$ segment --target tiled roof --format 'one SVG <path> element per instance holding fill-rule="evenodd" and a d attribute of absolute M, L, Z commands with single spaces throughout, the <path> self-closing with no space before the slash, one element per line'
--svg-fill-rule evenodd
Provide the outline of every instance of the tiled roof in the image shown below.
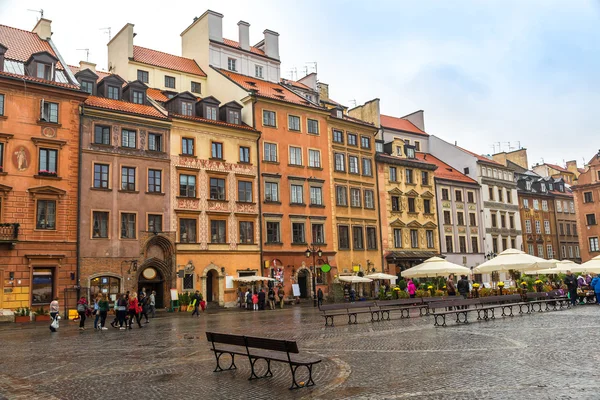
<path fill-rule="evenodd" d="M 553 164 L 546 163 L 547 166 L 553 169 L 557 170 L 561 172 L 564 172 L 571 173 L 571 172 L 564 168 L 557 165 Z"/>
<path fill-rule="evenodd" d="M 565 190 L 565 192 L 561 192 L 557 190 L 551 190 L 547 191 L 552 194 L 565 196 L 572 197 L 573 197 L 573 195 L 571 191 Z"/>
<path fill-rule="evenodd" d="M 445 163 L 439 159 L 430 154 L 418 152 L 415 155 L 417 159 L 430 163 L 434 164 L 438 167 L 434 173 L 435 177 L 446 180 L 460 182 L 473 184 L 477 184 L 477 182 L 471 178 L 458 171 L 449 165 Z"/>
<path fill-rule="evenodd" d="M 227 46 L 239 49 L 241 49 L 239 42 L 234 41 L 229 39 L 223 38 L 223 44 L 227 45 Z M 265 52 L 253 46 L 250 46 L 250 52 L 257 54 L 257 55 L 266 56 Z"/>
<path fill-rule="evenodd" d="M 32 54 L 45 51 L 58 58 L 48 41 L 40 39 L 40 37 L 35 33 L 3 25 L 0 25 L 0 44 L 1 44 L 8 48 L 5 54 L 5 58 L 22 62 L 26 62 Z M 57 61 L 56 68 L 61 70 L 64 69 L 61 63 Z"/>
<path fill-rule="evenodd" d="M 264 97 L 296 104 L 318 108 L 310 102 L 280 84 L 266 81 L 242 75 L 223 69 L 219 69 L 217 70 L 248 91 L 255 90 L 257 95 L 261 97 Z"/>
<path fill-rule="evenodd" d="M 96 70 L 95 72 L 98 77 L 97 82 L 99 82 L 106 77 L 112 75 L 108 72 Z M 80 71 L 80 67 L 78 66 L 74 66 L 70 65 L 68 66 L 74 75 Z"/>
<path fill-rule="evenodd" d="M 282 78 L 281 81 L 282 84 L 288 84 L 295 87 L 300 89 L 313 91 L 313 89 L 302 83 L 295 81 Z"/>
<path fill-rule="evenodd" d="M 586 172 L 586 169 L 584 168 L 577 168 L 577 169 L 581 174 Z"/>
<path fill-rule="evenodd" d="M 79 86 L 67 83 L 46 80 L 26 75 L 23 75 L 0 71 L 0 76 L 4 76 L 18 79 L 22 81 L 25 80 L 27 81 L 56 86 L 66 88 L 77 90 L 80 90 Z"/>
<path fill-rule="evenodd" d="M 506 167 L 504 165 L 491 159 L 481 155 L 479 155 L 463 148 L 456 146 L 456 147 L 469 154 L 475 157 L 480 161 L 486 162 L 498 165 L 504 167 Z"/>
<path fill-rule="evenodd" d="M 90 96 L 85 100 L 85 105 L 104 109 L 127 113 L 150 117 L 162 119 L 167 119 L 167 117 L 154 107 L 150 105 L 145 105 L 127 102 L 126 101 L 110 99 L 96 96 Z"/>
<path fill-rule="evenodd" d="M 133 59 L 138 62 L 187 73 L 205 77 L 207 76 L 204 72 L 193 59 L 186 58 L 138 46 L 133 46 Z"/>
<path fill-rule="evenodd" d="M 163 102 L 164 102 L 170 99 L 164 94 L 163 94 L 161 90 L 153 88 L 148 88 L 146 92 L 147 96 L 151 98 L 156 101 Z"/>
<path fill-rule="evenodd" d="M 430 136 L 427 133 L 420 129 L 411 122 L 405 119 L 390 116 L 381 114 L 380 119 L 381 126 L 388 128 L 405 131 L 426 136 Z"/>
<path fill-rule="evenodd" d="M 241 125 L 228 123 L 223 121 L 218 121 L 202 118 L 203 117 L 188 116 L 177 114 L 170 113 L 170 117 L 178 118 L 210 124 L 223 126 L 231 128 L 242 129 L 258 133 L 258 131 L 248 125 L 244 124 Z"/>

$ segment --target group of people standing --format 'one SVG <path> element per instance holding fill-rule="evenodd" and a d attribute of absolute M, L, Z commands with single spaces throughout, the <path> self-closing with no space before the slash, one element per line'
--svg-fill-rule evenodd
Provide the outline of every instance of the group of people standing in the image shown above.
<path fill-rule="evenodd" d="M 256 291 L 252 292 L 250 288 L 245 292 L 238 288 L 238 303 L 241 309 L 245 307 L 248 310 L 264 310 L 268 299 L 268 305 L 271 310 L 275 310 L 276 301 L 278 302 L 281 309 L 283 309 L 284 305 L 285 292 L 282 286 L 277 288 L 277 293 L 273 287 L 269 287 L 267 292 L 261 287 L 258 292 Z"/>
<path fill-rule="evenodd" d="M 461 275 L 461 279 L 456 283 L 454 281 L 454 274 L 450 274 L 446 281 L 446 289 L 448 296 L 456 296 L 457 293 L 465 299 L 467 299 L 470 291 L 470 285 L 468 279 L 466 275 Z M 411 279 L 409 279 L 406 290 L 411 298 L 415 298 L 417 289 L 417 287 Z"/>

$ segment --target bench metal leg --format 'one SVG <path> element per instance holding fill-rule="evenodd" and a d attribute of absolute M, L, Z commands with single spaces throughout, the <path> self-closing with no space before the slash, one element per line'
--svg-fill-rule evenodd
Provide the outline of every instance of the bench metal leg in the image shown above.
<path fill-rule="evenodd" d="M 264 360 L 267 362 L 267 370 L 264 375 L 260 376 L 257 375 L 255 371 L 255 363 L 260 359 L 262 358 L 258 357 L 249 357 L 250 362 L 251 366 L 251 375 L 249 379 L 250 380 L 264 378 L 273 376 L 270 366 L 271 360 L 267 359 Z"/>
<path fill-rule="evenodd" d="M 297 389 L 304 387 L 314 386 L 315 385 L 314 381 L 312 377 L 312 370 L 313 364 L 306 365 L 307 368 L 309 373 L 308 380 L 302 385 L 299 384 L 296 379 L 295 374 L 297 370 L 301 365 L 298 365 L 290 364 L 290 367 L 292 375 L 292 384 L 290 388 L 288 389 L 292 390 Z"/>
<path fill-rule="evenodd" d="M 511 306 L 502 306 L 502 314 L 503 318 L 505 316 L 513 317 L 514 316 L 513 311 L 513 307 Z M 507 316 L 506 312 L 507 308 L 509 310 L 509 314 Z"/>
<path fill-rule="evenodd" d="M 408 309 L 401 309 L 401 318 L 410 318 L 410 310 Z"/>
<path fill-rule="evenodd" d="M 434 316 L 434 326 L 440 326 L 439 321 L 438 323 L 438 318 L 442 318 L 442 322 L 441 326 L 446 326 L 446 315 L 439 315 L 433 314 Z"/>
<path fill-rule="evenodd" d="M 462 311 L 456 313 L 456 321 L 457 323 L 461 323 L 468 324 L 468 311 Z M 463 318 L 462 322 L 460 316 L 462 315 L 464 316 L 464 320 Z"/>
<path fill-rule="evenodd" d="M 379 311 L 371 311 L 371 322 L 376 322 L 380 321 Z M 377 317 L 375 320 L 375 316 Z"/>
<path fill-rule="evenodd" d="M 212 372 L 218 372 L 237 369 L 236 365 L 234 360 L 235 354 L 226 352 L 214 352 L 216 359 L 217 364 L 215 370 Z M 231 363 L 229 367 L 224 369 L 220 365 L 220 357 L 224 354 L 230 354 L 231 358 Z"/>
<path fill-rule="evenodd" d="M 419 307 L 419 316 L 422 317 L 425 315 L 429 315 L 428 310 L 428 308 L 426 307 Z M 424 309 L 425 311 L 425 312 L 423 311 Z"/>
<path fill-rule="evenodd" d="M 334 324 L 334 316 L 325 316 L 325 326 L 332 326 L 333 328 Z M 330 325 L 328 324 L 329 320 L 331 320 L 331 324 Z"/>
<path fill-rule="evenodd" d="M 389 321 L 390 319 L 390 310 L 382 310 L 381 313 L 381 319 L 384 320 L 384 319 Z M 385 319 L 384 316 L 384 312 L 385 314 Z"/>
<path fill-rule="evenodd" d="M 349 319 L 348 324 L 357 324 L 357 314 L 350 314 L 352 313 L 348 314 Z M 353 321 L 352 319 L 353 316 Z"/>
<path fill-rule="evenodd" d="M 528 311 L 529 309 L 529 308 L 527 304 L 519 304 L 519 314 L 523 314 L 523 307 L 525 307 L 526 305 Z"/>

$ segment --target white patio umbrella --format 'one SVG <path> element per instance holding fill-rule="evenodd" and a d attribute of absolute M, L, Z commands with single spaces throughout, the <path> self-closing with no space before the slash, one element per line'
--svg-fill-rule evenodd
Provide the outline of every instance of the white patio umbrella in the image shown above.
<path fill-rule="evenodd" d="M 554 274 L 565 273 L 569 270 L 573 271 L 573 268 L 579 267 L 579 265 L 569 260 L 564 260 L 560 261 L 552 259 L 554 260 L 547 260 L 555 263 L 556 267 L 552 268 L 547 268 L 535 270 L 527 271 L 524 273 L 528 275 L 547 274 Z"/>
<path fill-rule="evenodd" d="M 440 257 L 432 257 L 418 265 L 401 272 L 401 276 L 407 278 L 435 277 L 440 276 L 446 276 L 450 274 L 467 275 L 471 273 L 469 268 L 452 263 Z"/>
<path fill-rule="evenodd" d="M 365 275 L 365 277 L 374 280 L 388 280 L 397 279 L 397 276 L 383 273 L 372 273 L 374 274 Z"/>
<path fill-rule="evenodd" d="M 353 283 L 363 283 L 372 282 L 372 279 L 367 278 L 365 277 L 361 277 L 353 275 L 349 276 L 339 276 L 339 280 L 344 282 Z"/>
<path fill-rule="evenodd" d="M 577 265 L 570 270 L 573 272 L 587 272 L 600 274 L 600 256 L 596 256 L 590 260 L 580 265 Z"/>
<path fill-rule="evenodd" d="M 544 268 L 551 268 L 555 267 L 556 263 L 551 261 L 536 257 L 516 249 L 507 249 L 502 252 L 496 257 L 483 263 L 480 265 L 474 268 L 474 273 L 484 274 L 496 271 L 501 272 L 511 270 L 523 271 L 534 270 Z"/>

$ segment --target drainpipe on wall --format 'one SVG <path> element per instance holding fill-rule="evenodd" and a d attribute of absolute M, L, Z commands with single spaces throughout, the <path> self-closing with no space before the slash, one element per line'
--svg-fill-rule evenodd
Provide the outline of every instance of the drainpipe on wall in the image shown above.
<path fill-rule="evenodd" d="M 78 154 L 78 174 L 77 207 L 77 223 L 76 236 L 77 234 L 76 243 L 76 250 L 77 266 L 76 264 L 77 299 L 79 299 L 81 294 L 80 273 L 81 266 L 80 253 L 80 228 L 81 202 L 82 180 L 82 174 L 81 170 L 82 166 L 82 153 L 81 149 L 82 143 L 83 128 L 84 106 L 82 102 L 79 108 L 80 117 L 79 122 Z M 65 307 L 66 305 L 66 298 L 65 300 Z"/>
<path fill-rule="evenodd" d="M 376 157 L 377 151 L 375 153 L 375 165 L 376 177 L 375 182 L 376 180 L 377 205 L 380 223 L 379 224 L 379 232 L 381 253 L 381 264 L 382 262 L 381 272 L 383 273 L 385 272 L 384 255 L 383 241 L 382 232 L 382 226 L 383 222 L 381 219 L 380 196 L 379 193 L 379 174 L 377 173 L 378 169 L 378 165 Z"/>
<path fill-rule="evenodd" d="M 262 273 L 264 264 L 263 254 L 262 225 L 262 213 L 261 180 L 261 176 L 260 147 L 259 143 L 261 136 L 260 132 L 256 140 L 257 150 L 257 184 L 258 204 L 258 208 L 259 238 L 260 260 L 259 270 L 262 277 Z M 255 105 L 257 101 L 254 95 L 252 102 L 252 110 L 253 128 L 256 129 Z"/>

